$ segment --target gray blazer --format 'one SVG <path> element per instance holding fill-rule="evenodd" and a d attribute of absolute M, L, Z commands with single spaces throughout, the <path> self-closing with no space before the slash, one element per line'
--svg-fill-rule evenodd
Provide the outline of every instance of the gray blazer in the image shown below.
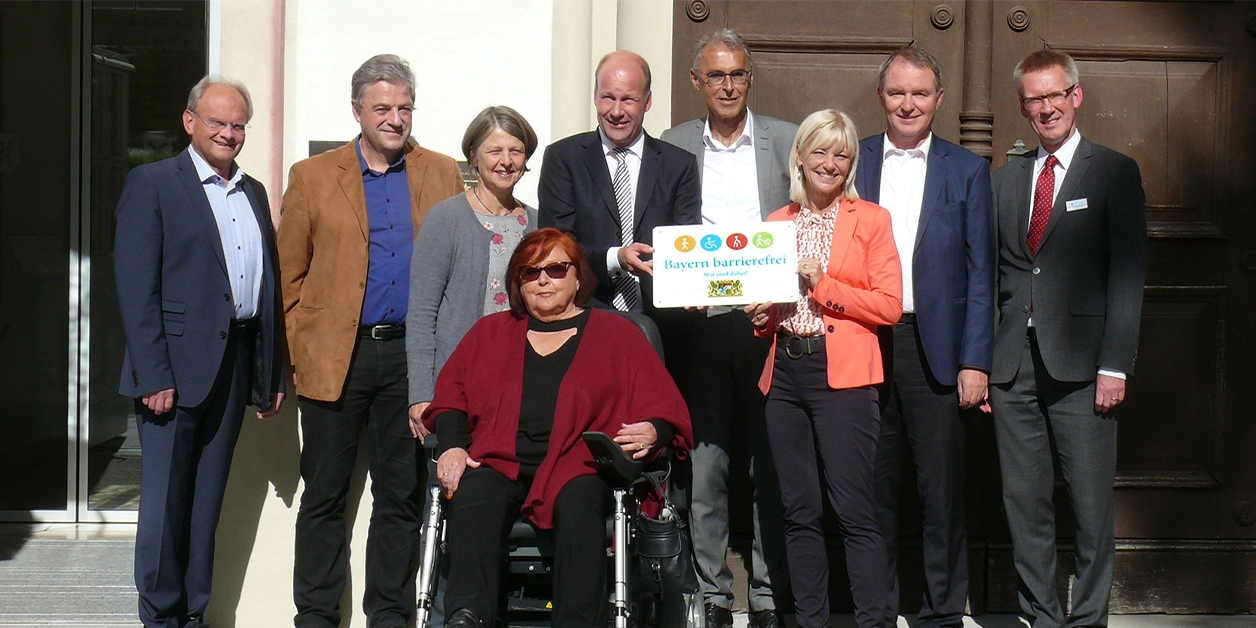
<path fill-rule="evenodd" d="M 991 175 L 998 242 L 997 297 L 998 310 L 991 384 L 1003 384 L 1015 378 L 1024 348 L 1028 319 L 1032 316 L 1043 363 L 1052 379 L 1074 382 L 1095 381 L 1098 367 L 1118 370 L 1130 375 L 1134 372 L 1143 297 L 1146 236 L 1144 194 L 1138 165 L 1131 158 L 1082 138 L 1056 198 L 1037 256 L 1029 252 L 1026 242 L 1031 211 L 1030 200 L 1036 151 L 1014 158 Z"/>
<path fill-rule="evenodd" d="M 436 376 L 465 334 L 483 314 L 488 268 L 491 233 L 483 227 L 462 192 L 433 206 L 423 221 L 414 245 L 411 265 L 409 302 L 406 323 L 406 343 L 410 404 L 431 401 Z M 537 210 L 525 206 L 528 223 L 525 234 L 536 229 Z"/>
<path fill-rule="evenodd" d="M 761 217 L 766 220 L 769 214 L 789 204 L 790 178 L 790 155 L 794 138 L 798 129 L 797 125 L 761 114 L 753 114 L 751 133 L 757 153 L 756 161 Z M 685 122 L 663 132 L 660 138 L 695 155 L 700 177 L 703 169 L 705 146 L 702 138 L 706 123 L 705 117 Z"/>

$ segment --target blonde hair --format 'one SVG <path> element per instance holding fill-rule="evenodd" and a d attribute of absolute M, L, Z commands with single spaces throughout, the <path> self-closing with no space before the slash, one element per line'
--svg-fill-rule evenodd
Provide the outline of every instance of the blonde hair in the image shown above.
<path fill-rule="evenodd" d="M 859 200 L 854 183 L 857 169 L 859 150 L 859 137 L 855 125 L 848 115 L 836 109 L 825 109 L 810 114 L 801 124 L 794 140 L 792 151 L 790 200 L 800 203 L 807 201 L 801 164 L 805 156 L 817 148 L 835 146 L 849 154 L 851 165 L 850 170 L 843 184 L 841 197 L 850 200 Z"/>

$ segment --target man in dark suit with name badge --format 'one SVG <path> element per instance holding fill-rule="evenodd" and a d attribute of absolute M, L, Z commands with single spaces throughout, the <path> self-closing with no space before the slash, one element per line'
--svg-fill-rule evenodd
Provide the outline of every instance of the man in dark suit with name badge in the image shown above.
<path fill-rule="evenodd" d="M 778 624 L 773 588 L 788 599 L 780 502 L 773 462 L 767 444 L 763 413 L 765 400 L 757 385 L 771 341 L 755 337 L 753 326 L 739 308 L 711 307 L 693 326 L 688 398 L 696 443 L 691 455 L 690 528 L 708 628 L 732 628 L 733 574 L 728 566 L 730 453 L 742 449 L 748 451 L 750 480 L 753 484 L 752 525 L 754 535 L 748 565 L 750 628 L 775 628 Z M 661 138 L 694 154 L 702 180 L 704 224 L 742 224 L 763 221 L 773 211 L 789 204 L 789 156 L 797 125 L 749 111 L 747 100 L 753 80 L 753 61 L 744 40 L 730 29 L 721 29 L 701 39 L 690 75 L 693 85 L 706 101 L 708 116 L 679 124 L 663 133 Z"/>
<path fill-rule="evenodd" d="M 889 599 L 885 625 L 895 625 L 899 609 L 898 566 L 899 495 L 904 456 L 911 460 L 921 504 L 925 588 L 917 623 L 925 628 L 962 627 L 968 592 L 968 552 L 964 512 L 965 411 L 985 402 L 993 346 L 994 246 L 988 161 L 931 133 L 932 123 L 944 96 L 938 62 L 925 50 L 909 46 L 893 53 L 881 66 L 878 96 L 886 115 L 887 132 L 863 139 L 861 164 L 856 183 L 860 197 L 884 205 L 891 213 L 895 239 L 903 267 L 904 316 L 896 326 L 880 328 L 887 378 L 881 389 L 882 420 L 876 462 L 876 498 L 889 561 Z"/>
<path fill-rule="evenodd" d="M 657 226 L 700 223 L 701 219 L 701 186 L 693 154 L 649 136 L 643 129 L 644 116 L 651 106 L 651 77 L 648 63 L 636 53 L 618 50 L 603 57 L 595 70 L 595 102 L 599 129 L 574 135 L 551 144 L 545 151 L 538 189 L 540 227 L 569 228 L 581 244 L 599 282 L 595 298 L 622 310 L 644 312 L 656 321 L 663 339 L 668 369 L 684 392 L 686 325 L 692 316 L 684 311 L 659 311 L 652 305 L 652 230 Z"/>
<path fill-rule="evenodd" d="M 1077 129 L 1076 112 L 1085 97 L 1074 60 L 1066 54 L 1047 49 L 1028 55 L 1014 70 L 1022 112 L 1040 141 L 1039 149 L 1011 159 L 992 176 L 998 238 L 998 313 L 991 392 L 1003 485 L 1003 499 L 1013 545 L 1014 562 L 1020 579 L 1019 600 L 1023 613 L 1034 628 L 1107 626 L 1115 553 L 1113 507 L 1117 428 L 1113 411 L 1126 397 L 1126 379 L 1134 371 L 1143 291 L 1146 233 L 1143 190 L 1138 166 L 1131 158 L 1086 140 Z M 1064 611 L 1055 589 L 1056 562 L 1053 449 L 1076 517 L 1076 579 L 1071 589 L 1071 608 Z"/>
<path fill-rule="evenodd" d="M 126 347 L 119 392 L 135 398 L 136 421 L 142 450 L 140 507 L 136 537 L 135 580 L 139 595 L 139 617 L 145 627 L 200 627 L 210 598 L 215 536 L 228 474 L 246 403 L 261 408 L 258 418 L 273 416 L 280 409 L 286 355 L 272 222 L 264 187 L 239 169 L 234 160 L 243 146 L 252 108 L 247 90 L 241 84 L 211 75 L 200 80 L 190 93 L 182 124 L 192 140 L 189 149 L 170 159 L 137 167 L 129 173 L 117 210 L 115 269 Z"/>

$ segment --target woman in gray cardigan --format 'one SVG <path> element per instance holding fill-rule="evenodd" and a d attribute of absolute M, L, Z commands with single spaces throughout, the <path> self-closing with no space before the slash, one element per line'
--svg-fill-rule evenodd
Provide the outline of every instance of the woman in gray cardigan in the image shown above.
<path fill-rule="evenodd" d="M 510 107 L 498 106 L 485 108 L 468 126 L 461 148 L 478 180 L 472 188 L 433 206 L 424 219 L 413 248 L 406 340 L 409 383 L 409 415 L 412 434 L 417 438 L 427 435 L 419 418 L 431 399 L 437 374 L 466 332 L 481 316 L 509 309 L 504 276 L 509 258 L 522 237 L 536 228 L 537 212 L 514 199 L 513 190 L 527 168 L 526 163 L 538 146 L 537 136 L 528 122 Z"/>

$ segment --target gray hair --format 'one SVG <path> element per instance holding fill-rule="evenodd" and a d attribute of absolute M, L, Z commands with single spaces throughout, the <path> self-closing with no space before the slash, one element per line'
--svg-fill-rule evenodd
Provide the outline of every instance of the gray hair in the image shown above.
<path fill-rule="evenodd" d="M 248 119 L 251 120 L 254 110 L 248 89 L 239 81 L 216 74 L 208 74 L 199 80 L 190 90 L 187 102 L 187 110 L 195 113 L 206 90 L 212 85 L 224 85 L 230 87 L 239 93 L 246 105 Z"/>
<path fill-rule="evenodd" d="M 379 81 L 385 81 L 407 87 L 412 101 L 416 97 L 415 78 L 407 61 L 394 54 L 381 54 L 372 57 L 362 64 L 354 73 L 351 80 L 351 97 L 354 104 L 359 104 L 367 87 Z"/>
<path fill-rule="evenodd" d="M 524 117 L 512 108 L 505 106 L 490 106 L 481 111 L 470 123 L 464 135 L 461 147 L 469 165 L 473 167 L 477 164 L 477 150 L 494 129 L 500 129 L 523 143 L 525 148 L 525 161 L 533 155 L 539 144 L 536 133 Z"/>
<path fill-rule="evenodd" d="M 825 109 L 810 114 L 800 125 L 794 141 L 792 151 L 790 200 L 803 203 L 807 200 L 801 164 L 804 158 L 817 148 L 834 146 L 849 153 L 851 164 L 850 170 L 843 184 L 842 197 L 851 200 L 858 200 L 859 196 L 854 185 L 858 165 L 859 147 L 859 135 L 853 122 L 847 114 L 836 109 Z"/>
<path fill-rule="evenodd" d="M 1043 49 L 1034 52 L 1025 57 L 1014 69 L 1013 76 L 1019 93 L 1021 79 L 1025 73 L 1044 71 L 1056 67 L 1061 68 L 1065 74 L 1068 83 L 1075 85 L 1079 83 L 1079 72 L 1075 60 L 1066 53 L 1050 49 Z"/>
<path fill-rule="evenodd" d="M 900 60 L 917 68 L 931 70 L 935 79 L 935 90 L 941 91 L 942 87 L 941 68 L 935 57 L 923 49 L 912 46 L 908 46 L 894 51 L 881 65 L 879 69 L 879 89 L 884 89 L 889 68 L 894 62 Z"/>
<path fill-rule="evenodd" d="M 703 37 L 697 42 L 695 56 L 692 68 L 698 70 L 703 52 L 709 45 L 718 45 L 735 50 L 739 49 L 743 51 L 749 66 L 748 70 L 753 71 L 754 64 L 751 52 L 745 40 L 733 30 L 728 28 L 721 28 Z"/>

